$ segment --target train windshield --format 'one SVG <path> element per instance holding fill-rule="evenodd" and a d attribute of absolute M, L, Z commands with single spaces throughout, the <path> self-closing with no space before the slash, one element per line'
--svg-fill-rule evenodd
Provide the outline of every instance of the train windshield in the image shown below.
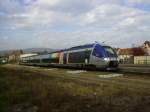
<path fill-rule="evenodd" d="M 93 51 L 92 55 L 97 57 L 100 58 L 105 57 L 105 52 L 103 46 L 101 46 L 98 44 L 96 44 L 93 50 Z"/>
<path fill-rule="evenodd" d="M 104 48 L 106 52 L 108 57 L 117 57 L 117 55 L 113 48 L 112 48 L 108 46 L 104 46 Z"/>

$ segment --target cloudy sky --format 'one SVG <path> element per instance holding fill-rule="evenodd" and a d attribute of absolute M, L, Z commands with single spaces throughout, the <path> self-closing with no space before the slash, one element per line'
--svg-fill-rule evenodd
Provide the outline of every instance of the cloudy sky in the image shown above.
<path fill-rule="evenodd" d="M 64 48 L 76 45 L 91 43 L 97 41 L 106 43 L 115 47 L 130 47 L 134 44 L 139 45 L 146 40 L 150 40 L 150 0 L 0 0 L 0 50 L 13 49 L 40 47 L 51 48 Z"/>

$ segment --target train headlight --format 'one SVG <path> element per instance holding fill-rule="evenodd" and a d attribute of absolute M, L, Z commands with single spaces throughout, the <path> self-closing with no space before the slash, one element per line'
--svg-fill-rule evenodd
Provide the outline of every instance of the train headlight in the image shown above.
<path fill-rule="evenodd" d="M 104 58 L 105 61 L 109 61 L 111 59 L 107 58 Z"/>

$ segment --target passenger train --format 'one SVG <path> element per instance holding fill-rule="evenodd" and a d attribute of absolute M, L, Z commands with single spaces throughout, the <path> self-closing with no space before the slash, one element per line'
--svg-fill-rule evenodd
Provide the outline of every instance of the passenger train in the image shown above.
<path fill-rule="evenodd" d="M 113 48 L 109 46 L 102 44 L 95 42 L 97 43 L 83 45 L 79 46 L 72 47 L 67 49 L 60 50 L 47 54 L 31 56 L 25 57 L 20 59 L 20 64 L 28 65 L 41 66 L 46 66 L 63 67 L 67 67 L 84 68 L 92 68 L 110 70 L 117 70 L 118 66 L 117 54 Z"/>

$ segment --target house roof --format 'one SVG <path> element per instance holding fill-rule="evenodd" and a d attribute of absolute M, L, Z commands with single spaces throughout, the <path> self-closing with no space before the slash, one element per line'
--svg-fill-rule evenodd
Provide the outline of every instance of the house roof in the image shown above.
<path fill-rule="evenodd" d="M 139 47 L 135 48 L 130 48 L 118 49 L 118 55 L 127 55 L 140 56 L 144 55 L 145 53 L 143 49 Z"/>

